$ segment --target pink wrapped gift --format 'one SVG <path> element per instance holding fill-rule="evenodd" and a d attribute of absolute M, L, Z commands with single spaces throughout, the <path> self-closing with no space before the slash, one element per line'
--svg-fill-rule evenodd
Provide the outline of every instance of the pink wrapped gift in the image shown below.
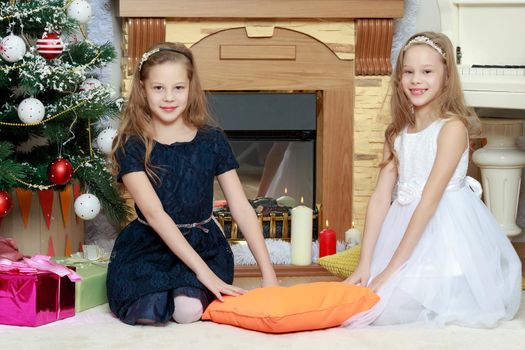
<path fill-rule="evenodd" d="M 81 280 L 80 276 L 74 271 L 49 260 L 48 256 L 37 255 L 31 258 L 24 258 L 24 262 L 14 262 L 7 259 L 0 259 L 0 324 L 26 326 L 37 326 L 70 317 L 75 315 L 75 282 Z"/>

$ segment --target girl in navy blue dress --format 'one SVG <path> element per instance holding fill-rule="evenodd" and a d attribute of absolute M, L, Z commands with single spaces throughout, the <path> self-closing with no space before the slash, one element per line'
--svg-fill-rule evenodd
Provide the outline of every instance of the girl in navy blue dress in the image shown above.
<path fill-rule="evenodd" d="M 232 252 L 221 230 L 212 217 L 213 183 L 216 176 L 224 193 L 233 216 L 245 236 L 261 270 L 263 286 L 277 285 L 277 281 L 254 210 L 247 200 L 235 170 L 238 166 L 227 139 L 222 131 L 209 125 L 204 93 L 200 85 L 192 52 L 183 45 L 175 43 L 162 43 L 155 46 L 145 53 L 135 72 L 129 101 L 124 112 L 118 135 L 114 142 L 113 164 L 116 168 L 117 180 L 123 183 L 133 199 L 138 217 L 123 230 L 116 240 L 108 270 L 107 285 L 108 300 L 112 312 L 126 324 L 147 324 L 164 323 L 173 318 L 177 323 L 189 323 L 199 320 L 203 311 L 214 298 L 223 299 L 223 295 L 239 296 L 244 290 L 232 285 L 234 268 Z"/>

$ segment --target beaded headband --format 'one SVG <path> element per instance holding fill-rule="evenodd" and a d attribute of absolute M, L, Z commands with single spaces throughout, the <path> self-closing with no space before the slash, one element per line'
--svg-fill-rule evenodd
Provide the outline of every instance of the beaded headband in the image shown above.
<path fill-rule="evenodd" d="M 192 63 L 192 59 L 187 53 L 180 50 L 174 48 L 162 47 L 158 47 L 144 53 L 142 57 L 138 67 L 140 72 L 141 71 L 143 64 L 153 55 L 159 52 L 164 51 L 169 51 L 178 53 L 184 55 Z"/>
<path fill-rule="evenodd" d="M 403 51 L 406 51 L 411 45 L 419 43 L 425 44 L 431 47 L 437 51 L 444 59 L 446 59 L 446 55 L 442 49 L 433 41 L 429 38 L 425 36 L 416 36 L 411 40 L 407 43 L 403 49 Z"/>

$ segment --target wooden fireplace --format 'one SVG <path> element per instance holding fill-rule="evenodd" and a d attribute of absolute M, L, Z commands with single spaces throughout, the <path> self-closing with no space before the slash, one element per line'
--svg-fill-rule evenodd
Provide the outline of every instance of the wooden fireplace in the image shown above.
<path fill-rule="evenodd" d="M 123 95 L 127 94 L 131 80 L 131 73 L 144 51 L 152 44 L 161 41 L 182 41 L 194 51 L 204 90 L 211 91 L 316 91 L 321 95 L 322 105 L 317 121 L 316 200 L 321 206 L 320 223 L 327 219 L 341 241 L 345 232 L 356 221 L 361 222 L 368 195 L 366 188 L 373 188 L 382 146 L 382 134 L 388 121 L 376 118 L 378 102 L 373 89 L 381 89 L 379 100 L 384 98 L 389 75 L 391 71 L 390 56 L 393 32 L 393 19 L 403 15 L 403 0 L 186 0 L 119 0 L 117 14 L 123 18 Z M 356 105 L 362 96 L 373 95 L 374 104 L 366 125 L 362 123 L 356 128 L 356 113 L 360 115 L 369 107 Z M 354 179 L 357 175 L 366 181 L 364 187 L 360 179 L 359 189 L 354 188 Z M 360 215 L 357 220 L 355 207 Z"/>

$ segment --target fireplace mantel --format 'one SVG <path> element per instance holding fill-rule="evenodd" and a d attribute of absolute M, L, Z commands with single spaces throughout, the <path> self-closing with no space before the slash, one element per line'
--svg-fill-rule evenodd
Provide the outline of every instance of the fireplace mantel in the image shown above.
<path fill-rule="evenodd" d="M 394 18 L 401 17 L 403 13 L 403 0 L 273 0 L 146 0 L 118 0 L 118 14 L 122 17 L 150 17 L 173 18 L 253 18 L 257 19 L 274 18 L 298 19 L 311 18 L 337 19 L 380 18 Z"/>

